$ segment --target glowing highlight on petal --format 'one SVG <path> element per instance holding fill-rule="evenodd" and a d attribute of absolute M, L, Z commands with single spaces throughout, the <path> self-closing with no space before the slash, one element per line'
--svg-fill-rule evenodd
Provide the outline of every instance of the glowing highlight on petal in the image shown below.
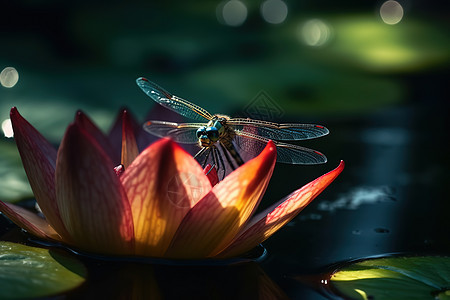
<path fill-rule="evenodd" d="M 198 163 L 180 147 L 169 139 L 161 139 L 150 146 L 137 157 L 120 178 L 130 200 L 135 228 L 136 255 L 162 256 L 166 250 L 179 224 L 186 214 L 211 188 L 211 184 Z"/>
<path fill-rule="evenodd" d="M 344 168 L 344 163 L 342 160 L 337 168 L 307 184 L 284 199 L 260 213 L 252 219 L 242 231 L 242 232 L 224 252 L 219 255 L 228 257 L 243 253 L 253 248 L 268 238 L 280 228 L 290 221 L 305 207 L 327 187 L 341 173 Z"/>
<path fill-rule="evenodd" d="M 189 212 L 183 220 L 166 255 L 168 257 L 198 258 L 212 256 L 226 247 L 252 214 L 259 203 L 271 177 L 276 159 L 276 146 L 270 141 L 262 153 L 233 172 L 220 182 L 195 206 Z"/>
<path fill-rule="evenodd" d="M 74 242 L 78 247 L 86 251 L 109 254 L 133 254 L 133 224 L 129 202 L 117 176 L 111 166 L 112 162 L 90 135 L 77 124 L 73 124 L 68 127 L 58 152 L 57 164 L 55 173 L 57 201 L 62 219 Z"/>

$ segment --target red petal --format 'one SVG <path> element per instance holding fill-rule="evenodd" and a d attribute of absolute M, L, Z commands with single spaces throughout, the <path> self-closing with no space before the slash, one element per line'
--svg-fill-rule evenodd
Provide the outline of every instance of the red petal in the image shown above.
<path fill-rule="evenodd" d="M 256 208 L 266 188 L 272 174 L 276 158 L 276 148 L 271 140 L 260 155 L 246 163 L 230 174 L 222 181 L 217 184 L 207 195 L 192 208 L 183 220 L 166 255 L 167 257 L 198 258 L 212 256 L 224 249 L 247 221 Z"/>
<path fill-rule="evenodd" d="M 123 108 L 119 113 L 115 121 L 114 122 L 112 127 L 109 132 L 108 137 L 110 144 L 112 145 L 115 156 L 120 157 L 122 149 L 123 123 L 124 115 L 126 114 L 132 129 L 134 136 L 137 136 L 142 129 L 143 132 L 142 126 L 136 121 L 135 117 L 131 114 L 129 110 Z"/>
<path fill-rule="evenodd" d="M 169 139 L 161 139 L 150 146 L 137 157 L 120 178 L 126 191 L 132 207 L 135 228 L 136 254 L 148 256 L 162 256 L 169 244 L 179 224 L 185 215 L 211 188 L 209 181 L 198 163 L 180 147 Z"/>
<path fill-rule="evenodd" d="M 121 164 L 126 168 L 131 164 L 134 159 L 138 156 L 139 152 L 136 142 L 131 116 L 125 110 L 122 115 L 123 119 L 122 124 L 122 141 L 121 160 Z"/>
<path fill-rule="evenodd" d="M 105 134 L 88 118 L 88 116 L 81 111 L 78 111 L 75 118 L 75 123 L 86 132 L 93 137 L 95 141 L 111 159 L 114 165 L 110 166 L 112 167 L 120 163 L 120 153 L 116 153 L 109 140 Z"/>
<path fill-rule="evenodd" d="M 244 253 L 256 246 L 268 238 L 280 228 L 290 221 L 331 183 L 341 173 L 344 168 L 344 163 L 342 160 L 337 168 L 325 174 L 304 186 L 256 216 L 243 228 L 242 232 L 226 250 L 218 255 L 223 256 L 229 257 Z"/>
<path fill-rule="evenodd" d="M 35 197 L 47 220 L 56 231 L 67 240 L 71 239 L 63 224 L 60 216 L 58 206 L 56 202 L 55 185 L 55 169 L 57 152 L 55 148 L 28 122 L 22 117 L 16 108 L 12 108 L 10 114 L 11 119 L 14 132 L 14 136 L 22 161 L 26 173 Z"/>
<path fill-rule="evenodd" d="M 13 204 L 7 203 L 0 201 L 0 211 L 3 213 L 12 221 L 17 225 L 35 236 L 43 239 L 50 240 L 62 241 L 61 237 L 57 234 L 53 228 L 48 224 L 46 220 L 31 212 L 21 207 L 17 206 Z"/>
<path fill-rule="evenodd" d="M 110 254 L 133 254 L 133 224 L 129 202 L 119 180 L 112 167 L 112 163 L 110 159 L 93 139 L 92 135 L 88 134 L 76 123 L 68 127 L 58 152 L 56 171 L 56 194 L 61 216 L 66 227 L 72 237 L 75 244 L 81 249 L 94 252 Z"/>
<path fill-rule="evenodd" d="M 204 170 L 204 172 L 208 178 L 212 186 L 215 186 L 219 181 L 218 175 L 217 173 L 217 169 L 209 164 L 208 164 Z"/>

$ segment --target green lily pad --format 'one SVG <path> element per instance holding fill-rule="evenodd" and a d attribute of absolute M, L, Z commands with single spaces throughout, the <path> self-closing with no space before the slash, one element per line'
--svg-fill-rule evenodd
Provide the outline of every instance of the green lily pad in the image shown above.
<path fill-rule="evenodd" d="M 46 249 L 32 247 L 14 243 L 1 241 L 0 244 L 0 299 L 25 299 L 54 295 L 74 288 L 82 284 L 85 280 L 87 272 L 83 264 L 82 264 L 72 257 Z"/>
<path fill-rule="evenodd" d="M 0 144 L 0 201 L 13 202 L 18 201 L 22 199 L 32 197 L 33 195 L 20 159 L 20 156 L 16 146 L 13 142 L 5 141 L 1 141 Z"/>
<path fill-rule="evenodd" d="M 429 257 L 394 257 L 364 260 L 344 267 L 333 274 L 330 281 L 333 287 L 340 293 L 352 299 L 374 299 L 378 300 L 389 299 L 405 300 L 420 299 L 450 299 L 450 257 L 427 256 Z"/>

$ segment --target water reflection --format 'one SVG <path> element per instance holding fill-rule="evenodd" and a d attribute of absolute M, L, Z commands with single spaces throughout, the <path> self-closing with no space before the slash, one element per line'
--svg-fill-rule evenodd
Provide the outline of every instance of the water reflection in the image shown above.
<path fill-rule="evenodd" d="M 394 199 L 393 196 L 392 189 L 386 186 L 374 187 L 354 187 L 344 194 L 340 195 L 336 200 L 330 201 L 321 201 L 318 205 L 318 209 L 322 211 L 333 212 L 339 209 L 345 209 L 356 210 L 362 205 L 375 204 L 381 202 L 388 201 Z"/>
<path fill-rule="evenodd" d="M 214 299 L 289 299 L 283 291 L 268 276 L 257 263 L 249 263 L 225 266 L 202 266 L 194 267 L 139 264 L 98 263 L 98 261 L 90 264 L 90 276 L 98 280 L 89 280 L 86 284 L 69 295 L 69 299 L 76 299 L 80 297 L 92 299 Z"/>

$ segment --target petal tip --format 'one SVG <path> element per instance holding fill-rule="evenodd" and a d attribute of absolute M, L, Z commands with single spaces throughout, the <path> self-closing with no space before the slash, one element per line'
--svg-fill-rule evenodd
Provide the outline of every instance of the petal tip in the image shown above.
<path fill-rule="evenodd" d="M 23 119 L 22 115 L 19 112 L 17 108 L 17 106 L 16 108 L 15 106 L 11 108 L 10 113 L 10 118 L 12 121 L 15 120 Z"/>
<path fill-rule="evenodd" d="M 10 115 L 17 114 L 19 113 L 17 109 L 17 107 L 13 106 L 10 111 Z"/>
<path fill-rule="evenodd" d="M 262 151 L 260 155 L 265 157 L 267 159 L 271 159 L 276 160 L 277 152 L 275 143 L 271 140 L 269 140 L 269 141 L 263 151 Z"/>
<path fill-rule="evenodd" d="M 75 114 L 75 121 L 81 121 L 85 116 L 84 112 L 81 110 L 77 110 Z"/>

